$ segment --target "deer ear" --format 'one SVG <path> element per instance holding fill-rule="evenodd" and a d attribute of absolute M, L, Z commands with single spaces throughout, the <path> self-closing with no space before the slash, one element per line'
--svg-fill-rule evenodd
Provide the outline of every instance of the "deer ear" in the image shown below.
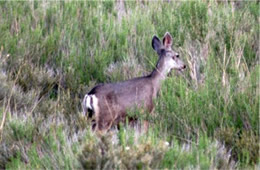
<path fill-rule="evenodd" d="M 169 32 L 166 32 L 163 39 L 163 45 L 167 48 L 171 48 L 172 44 L 172 37 Z"/>
<path fill-rule="evenodd" d="M 154 50 L 158 52 L 158 51 L 161 47 L 161 43 L 160 39 L 156 36 L 153 36 L 152 42 L 152 46 Z"/>

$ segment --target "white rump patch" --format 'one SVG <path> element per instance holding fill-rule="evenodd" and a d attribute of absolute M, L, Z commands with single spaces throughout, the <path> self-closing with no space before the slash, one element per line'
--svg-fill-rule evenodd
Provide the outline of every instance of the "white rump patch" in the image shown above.
<path fill-rule="evenodd" d="M 86 95 L 86 102 L 85 100 L 86 104 L 86 107 L 92 110 L 93 110 L 91 103 L 91 100 L 93 100 L 92 97 L 92 95 Z"/>
<path fill-rule="evenodd" d="M 83 100 L 83 105 L 82 103 L 83 110 L 83 114 L 85 115 L 88 109 L 93 110 L 94 112 L 98 111 L 98 100 L 96 96 L 94 95 L 90 95 L 86 94 Z"/>
<path fill-rule="evenodd" d="M 98 98 L 94 95 L 92 95 L 93 102 L 92 105 L 94 112 L 97 112 L 98 110 Z"/>

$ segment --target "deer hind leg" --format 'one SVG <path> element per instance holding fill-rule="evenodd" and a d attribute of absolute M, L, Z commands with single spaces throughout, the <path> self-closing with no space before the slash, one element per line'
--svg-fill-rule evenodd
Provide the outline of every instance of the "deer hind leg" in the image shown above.
<path fill-rule="evenodd" d="M 101 132 L 105 132 L 109 130 L 112 126 L 113 124 L 113 120 L 108 118 L 108 117 L 105 116 L 108 114 L 108 113 L 104 111 L 101 111 L 103 112 L 98 115 L 101 116 L 96 119 L 96 126 L 95 131 Z"/>

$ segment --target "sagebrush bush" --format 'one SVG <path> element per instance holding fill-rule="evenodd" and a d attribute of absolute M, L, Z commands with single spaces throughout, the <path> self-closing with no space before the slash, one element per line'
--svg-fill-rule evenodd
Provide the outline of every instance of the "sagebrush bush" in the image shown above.
<path fill-rule="evenodd" d="M 252 134 L 252 132 L 250 132 L 243 130 L 242 132 L 237 129 L 231 128 L 223 128 L 225 129 L 220 129 L 216 134 L 217 138 L 221 141 L 222 141 L 225 146 L 231 151 L 232 156 L 234 160 L 242 160 L 240 161 L 247 164 L 249 163 L 253 163 L 255 164 L 259 162 L 259 142 L 257 138 L 258 138 L 256 134 Z"/>
<path fill-rule="evenodd" d="M 148 141 L 144 142 L 146 143 L 141 143 L 137 145 L 129 146 L 123 147 L 125 146 L 119 146 L 112 144 L 112 140 L 110 135 L 101 135 L 98 139 L 94 140 L 88 140 L 83 149 L 82 153 L 79 157 L 80 162 L 85 169 L 137 169 L 158 168 L 163 157 L 166 146 L 163 142 L 159 143 L 156 147 L 151 145 L 153 144 Z"/>

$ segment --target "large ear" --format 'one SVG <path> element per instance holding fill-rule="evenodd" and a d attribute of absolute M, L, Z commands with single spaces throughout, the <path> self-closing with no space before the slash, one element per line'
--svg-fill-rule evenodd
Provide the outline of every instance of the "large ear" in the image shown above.
<path fill-rule="evenodd" d="M 166 32 L 163 39 L 163 45 L 167 48 L 171 48 L 172 44 L 172 37 L 169 32 Z"/>
<path fill-rule="evenodd" d="M 160 39 L 156 36 L 153 36 L 152 42 L 152 46 L 154 50 L 158 52 L 158 51 L 161 47 L 161 43 Z"/>

